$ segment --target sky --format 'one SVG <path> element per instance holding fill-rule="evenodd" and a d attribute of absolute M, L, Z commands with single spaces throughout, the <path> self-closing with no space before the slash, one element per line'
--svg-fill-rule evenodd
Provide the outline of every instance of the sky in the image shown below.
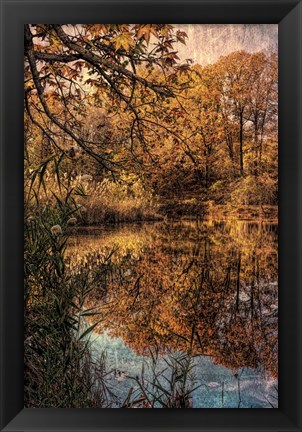
<path fill-rule="evenodd" d="M 192 59 L 194 63 L 198 63 L 204 65 L 217 61 L 220 56 L 226 55 L 233 51 L 242 50 L 250 52 L 263 51 L 268 52 L 277 51 L 278 47 L 278 24 L 179 24 L 174 27 L 187 33 L 188 37 L 186 45 L 179 43 L 176 48 L 181 61 L 185 61 L 188 58 Z"/>

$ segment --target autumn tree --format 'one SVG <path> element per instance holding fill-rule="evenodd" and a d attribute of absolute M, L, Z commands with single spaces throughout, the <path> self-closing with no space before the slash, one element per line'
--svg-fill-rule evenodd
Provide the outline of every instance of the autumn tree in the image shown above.
<path fill-rule="evenodd" d="M 236 52 L 220 59 L 217 63 L 203 67 L 195 65 L 191 68 L 189 84 L 180 97 L 181 108 L 172 100 L 166 116 L 171 119 L 174 131 L 181 133 L 181 139 L 174 139 L 173 156 L 169 145 L 166 155 L 170 155 L 170 162 L 167 167 L 173 166 L 178 159 L 182 161 L 181 168 L 175 168 L 175 176 L 185 168 L 187 173 L 185 182 L 189 196 L 194 191 L 205 199 L 214 199 L 225 203 L 235 197 L 237 201 L 245 204 L 276 203 L 277 155 L 278 148 L 277 137 L 277 58 L 275 54 Z M 189 180 L 195 172 L 194 182 Z M 178 75 L 178 80 L 183 79 Z"/>
<path fill-rule="evenodd" d="M 82 133 L 83 122 L 87 106 L 86 94 L 90 94 L 96 89 L 103 94 L 103 98 L 109 98 L 112 110 L 128 111 L 131 118 L 131 126 L 127 137 L 132 141 L 136 138 L 148 148 L 142 129 L 142 118 L 136 95 L 146 94 L 145 104 L 157 103 L 168 97 L 173 97 L 177 89 L 168 84 L 168 78 L 176 66 L 177 55 L 173 48 L 173 44 L 178 41 L 185 42 L 186 33 L 180 31 L 174 32 L 173 27 L 169 25 L 120 25 L 98 24 L 92 25 L 25 25 L 25 102 L 26 114 L 34 125 L 42 131 L 54 147 L 66 153 L 66 147 L 59 139 L 60 135 L 69 149 L 75 144 L 107 170 L 114 171 L 114 164 L 101 142 L 88 139 Z M 161 70 L 158 80 L 141 75 L 136 69 L 142 64 L 148 71 Z"/>
<path fill-rule="evenodd" d="M 39 170 L 39 176 L 46 171 L 45 164 L 60 161 L 61 172 L 67 172 L 69 177 L 88 172 L 98 182 L 110 175 L 116 181 L 121 181 L 123 171 L 136 175 L 146 187 L 162 200 L 171 198 L 181 200 L 196 199 L 200 202 L 211 200 L 219 204 L 275 204 L 277 197 L 277 82 L 277 58 L 276 54 L 234 52 L 205 67 L 188 63 L 179 64 L 176 49 L 178 42 L 185 43 L 186 34 L 168 25 L 99 25 L 25 25 L 25 117 L 26 155 L 30 159 L 27 165 Z"/>

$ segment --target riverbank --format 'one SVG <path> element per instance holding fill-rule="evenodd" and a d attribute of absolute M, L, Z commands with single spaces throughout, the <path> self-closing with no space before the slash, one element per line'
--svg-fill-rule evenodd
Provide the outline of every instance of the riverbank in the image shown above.
<path fill-rule="evenodd" d="M 248 221 L 257 219 L 269 221 L 278 221 L 278 206 L 266 205 L 261 205 L 256 206 L 248 205 L 234 206 L 230 205 L 212 205 L 212 203 L 208 203 L 206 210 L 206 216 L 215 219 L 219 219 L 236 218 L 240 220 L 244 220 Z"/>
<path fill-rule="evenodd" d="M 278 220 L 278 206 L 268 205 L 238 205 L 236 206 L 229 204 L 222 205 L 216 204 L 212 201 L 199 202 L 195 199 L 188 200 L 179 201 L 167 200 L 159 206 L 158 213 L 170 218 L 183 217 L 194 217 L 206 219 L 206 218 L 223 219 L 231 217 L 235 217 L 242 220 L 262 219 L 273 220 Z"/>
<path fill-rule="evenodd" d="M 220 220 L 236 219 L 249 221 L 252 220 L 263 220 L 271 222 L 278 222 L 278 206 L 268 205 L 246 205 L 234 206 L 230 204 L 222 205 L 215 204 L 211 201 L 205 202 L 199 202 L 193 198 L 189 200 L 167 200 L 155 206 L 146 208 L 142 206 L 135 208 L 114 209 L 113 208 L 107 209 L 100 206 L 94 207 L 89 207 L 80 212 L 79 224 L 89 226 L 94 225 L 145 222 L 153 222 L 174 219 L 172 220 L 187 219 L 192 220 L 196 219 L 207 220 L 209 219 Z"/>

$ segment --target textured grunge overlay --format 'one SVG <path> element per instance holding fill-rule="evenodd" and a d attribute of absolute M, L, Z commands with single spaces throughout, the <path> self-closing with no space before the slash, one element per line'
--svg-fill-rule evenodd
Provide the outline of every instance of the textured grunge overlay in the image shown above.
<path fill-rule="evenodd" d="M 225 25 L 155 24 L 25 24 L 24 29 L 24 239 L 24 406 L 30 408 L 137 408 L 141 409 L 200 408 L 278 408 L 278 25 L 229 24 Z"/>

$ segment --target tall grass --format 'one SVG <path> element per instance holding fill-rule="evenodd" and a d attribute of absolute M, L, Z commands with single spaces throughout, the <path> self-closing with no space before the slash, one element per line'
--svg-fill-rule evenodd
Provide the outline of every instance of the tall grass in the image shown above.
<path fill-rule="evenodd" d="M 136 179 L 132 182 L 119 181 L 115 182 L 105 179 L 101 182 L 80 183 L 85 192 L 85 197 L 80 200 L 87 210 L 85 219 L 88 224 L 109 223 L 129 222 L 145 220 L 154 220 L 162 218 L 157 213 L 157 207 L 153 199 L 151 192 L 146 190 L 140 180 Z"/>
<path fill-rule="evenodd" d="M 79 273 L 73 275 L 66 271 L 65 258 L 65 252 L 68 235 L 68 223 L 74 211 L 73 207 L 68 202 L 62 203 L 54 208 L 48 206 L 37 208 L 34 216 L 26 216 L 25 227 L 24 274 L 25 283 L 24 288 L 24 307 L 25 325 L 24 329 L 25 369 L 25 386 L 24 391 L 26 407 L 42 407 L 71 408 L 102 407 L 110 405 L 110 390 L 106 384 L 106 369 L 103 357 L 97 362 L 93 361 L 91 356 L 87 336 L 94 326 L 83 329 L 82 322 L 86 315 L 96 313 L 84 309 L 85 300 L 91 289 L 89 271 L 85 268 Z"/>
<path fill-rule="evenodd" d="M 150 350 L 151 363 L 146 366 L 149 370 L 147 376 L 145 373 L 145 367 L 143 366 L 140 376 L 130 377 L 134 382 L 134 387 L 131 387 L 127 397 L 121 406 L 124 408 L 192 408 L 192 394 L 200 385 L 196 386 L 196 378 L 194 372 L 195 365 L 194 360 L 195 356 L 190 353 L 179 352 L 159 357 L 158 353 L 158 349 Z"/>
<path fill-rule="evenodd" d="M 74 202 L 74 207 L 78 209 L 75 215 L 79 223 L 92 225 L 106 223 L 132 222 L 146 220 L 157 220 L 163 218 L 157 213 L 158 206 L 153 197 L 152 193 L 137 176 L 124 174 L 114 181 L 107 178 L 100 180 L 95 180 L 91 175 L 85 174 L 72 177 L 65 174 L 60 176 L 59 182 L 54 181 L 54 174 L 47 167 L 42 173 L 42 180 L 40 180 L 41 172 L 40 165 L 36 170 L 31 172 L 28 176 L 26 189 L 33 198 L 32 184 L 35 184 L 36 194 L 36 198 L 39 202 L 52 207 L 56 206 L 58 200 L 65 201 L 66 195 L 72 194 Z M 37 189 L 38 180 L 40 183 Z"/>

